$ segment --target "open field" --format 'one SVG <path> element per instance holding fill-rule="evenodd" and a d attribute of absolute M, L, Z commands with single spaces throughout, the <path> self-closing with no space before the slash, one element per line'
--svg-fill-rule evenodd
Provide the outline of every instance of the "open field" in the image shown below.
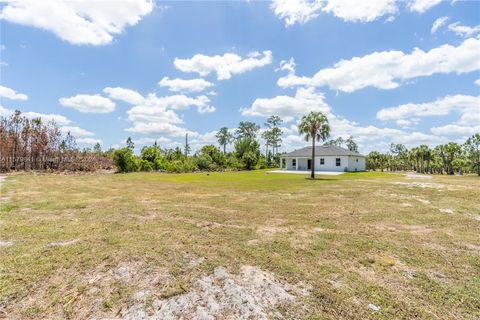
<path fill-rule="evenodd" d="M 361 173 L 319 177 L 314 182 L 300 175 L 269 174 L 264 171 L 170 175 L 153 173 L 81 175 L 77 176 L 25 174 L 7 177 L 2 183 L 0 221 L 0 318 L 15 319 L 90 319 L 103 317 L 133 319 L 150 316 L 165 319 L 183 314 L 187 319 L 196 316 L 204 320 L 213 313 L 220 320 L 239 313 L 248 314 L 252 318 L 346 319 L 359 318 L 386 319 L 479 319 L 480 312 L 480 178 L 473 176 L 436 176 L 429 178 L 381 173 Z"/>

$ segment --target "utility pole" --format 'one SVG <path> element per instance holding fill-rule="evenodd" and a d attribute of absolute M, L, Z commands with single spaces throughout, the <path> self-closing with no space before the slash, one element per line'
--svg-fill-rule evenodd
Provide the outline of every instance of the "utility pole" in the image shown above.
<path fill-rule="evenodd" d="M 185 156 L 187 159 L 188 155 L 189 151 L 190 151 L 190 147 L 188 143 L 188 133 L 186 133 L 185 140 L 185 145 L 184 150 Z"/>

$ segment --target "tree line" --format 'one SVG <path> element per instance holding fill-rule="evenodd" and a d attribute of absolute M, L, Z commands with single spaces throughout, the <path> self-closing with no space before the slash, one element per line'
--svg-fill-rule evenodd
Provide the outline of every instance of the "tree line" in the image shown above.
<path fill-rule="evenodd" d="M 16 110 L 13 114 L 7 117 L 0 117 L 0 172 L 4 172 L 14 170 L 48 170 L 93 171 L 101 169 L 113 169 L 114 165 L 112 159 L 107 154 L 103 153 L 99 143 L 92 150 L 88 149 L 80 150 L 77 146 L 75 138 L 68 132 L 65 136 L 60 130 L 58 126 L 53 122 L 43 122 L 41 118 L 29 119 L 23 116 L 20 111 Z"/>
<path fill-rule="evenodd" d="M 151 146 L 144 146 L 138 156 L 134 154 L 134 143 L 130 137 L 126 142 L 127 146 L 113 152 L 113 159 L 119 172 L 150 171 L 179 172 L 190 172 L 198 170 L 206 171 L 223 170 L 247 170 L 279 167 L 279 156 L 278 149 L 281 145 L 283 132 L 280 127 L 283 122 L 279 116 L 270 116 L 265 123 L 265 127 L 260 136 L 265 142 L 265 153 L 261 152 L 261 146 L 258 138 L 261 127 L 256 123 L 248 121 L 241 121 L 234 131 L 224 126 L 218 130 L 216 137 L 221 149 L 214 145 L 205 145 L 191 156 L 187 135 L 183 150 L 179 147 L 163 149 L 156 142 Z M 227 153 L 227 147 L 233 144 L 233 150 Z"/>
<path fill-rule="evenodd" d="M 101 169 L 112 169 L 116 167 L 118 172 L 150 171 L 181 172 L 224 170 L 247 170 L 278 167 L 280 158 L 278 150 L 282 142 L 282 119 L 274 115 L 268 118 L 260 136 L 263 140 L 263 147 L 259 141 L 260 125 L 249 121 L 241 121 L 237 128 L 232 130 L 226 127 L 219 128 L 216 137 L 220 148 L 214 145 L 206 145 L 191 155 L 187 137 L 183 148 L 161 148 L 157 143 L 142 148 L 139 155 L 134 155 L 134 143 L 129 137 L 124 148 L 103 151 L 98 143 L 92 149 L 86 148 L 82 149 L 78 148 L 75 138 L 70 132 L 63 134 L 54 122 L 43 122 L 41 118 L 29 119 L 25 117 L 18 110 L 8 117 L 0 117 L 0 172 L 15 170 L 46 170 L 93 171 Z M 480 134 L 476 133 L 462 144 L 451 142 L 431 148 L 424 144 L 409 150 L 402 144 L 391 144 L 389 152 L 385 153 L 373 151 L 367 155 L 366 164 L 368 170 L 408 171 L 413 170 L 419 173 L 441 174 L 468 173 L 476 172 L 480 177 Z M 302 118 L 298 127 L 300 132 L 314 147 L 316 142 L 322 142 L 326 145 L 340 146 L 358 152 L 358 146 L 351 135 L 346 139 L 340 137 L 329 140 L 330 126 L 327 117 L 320 112 L 312 112 Z M 314 177 L 314 161 L 312 163 L 312 177 Z M 315 148 L 312 148 L 312 157 L 315 157 Z M 232 146 L 231 151 L 227 151 L 228 146 Z"/>
<path fill-rule="evenodd" d="M 377 151 L 370 152 L 367 157 L 367 169 L 372 170 L 404 171 L 409 170 L 413 170 L 418 173 L 429 174 L 447 174 L 452 175 L 456 173 L 460 174 L 467 173 L 477 173 L 480 177 L 480 134 L 477 133 L 470 137 L 462 144 L 451 142 L 431 148 L 426 145 L 420 145 L 409 150 L 402 144 L 391 144 L 389 152 L 385 153 L 381 153 Z"/>

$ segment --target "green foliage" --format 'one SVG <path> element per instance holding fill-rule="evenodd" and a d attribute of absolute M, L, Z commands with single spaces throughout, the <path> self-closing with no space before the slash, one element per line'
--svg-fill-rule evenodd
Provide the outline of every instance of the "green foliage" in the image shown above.
<path fill-rule="evenodd" d="M 142 148 L 140 157 L 141 157 L 142 160 L 145 160 L 151 163 L 155 163 L 155 162 L 159 157 L 160 159 L 160 152 L 158 148 L 154 146 L 150 146 L 152 147 L 146 147 Z"/>
<path fill-rule="evenodd" d="M 113 158 L 114 162 L 117 167 L 118 171 L 124 173 L 137 171 L 139 167 L 138 164 L 138 160 L 134 155 L 132 149 L 128 147 L 120 149 L 116 150 L 115 150 L 113 154 Z"/>
<path fill-rule="evenodd" d="M 254 169 L 258 162 L 260 158 L 260 147 L 258 141 L 252 138 L 243 138 L 237 140 L 235 144 L 235 153 L 237 157 L 243 165 L 245 169 L 250 170 Z"/>

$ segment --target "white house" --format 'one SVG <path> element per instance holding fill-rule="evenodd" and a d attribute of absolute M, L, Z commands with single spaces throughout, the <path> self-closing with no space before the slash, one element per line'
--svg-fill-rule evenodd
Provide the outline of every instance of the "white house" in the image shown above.
<path fill-rule="evenodd" d="M 349 171 L 353 172 L 358 171 L 365 171 L 366 167 L 366 157 L 357 152 L 351 151 L 347 149 L 335 146 L 328 146 L 324 145 L 315 147 L 315 171 Z M 311 165 L 312 147 L 306 147 L 280 156 L 280 169 L 289 170 L 311 170 Z"/>

